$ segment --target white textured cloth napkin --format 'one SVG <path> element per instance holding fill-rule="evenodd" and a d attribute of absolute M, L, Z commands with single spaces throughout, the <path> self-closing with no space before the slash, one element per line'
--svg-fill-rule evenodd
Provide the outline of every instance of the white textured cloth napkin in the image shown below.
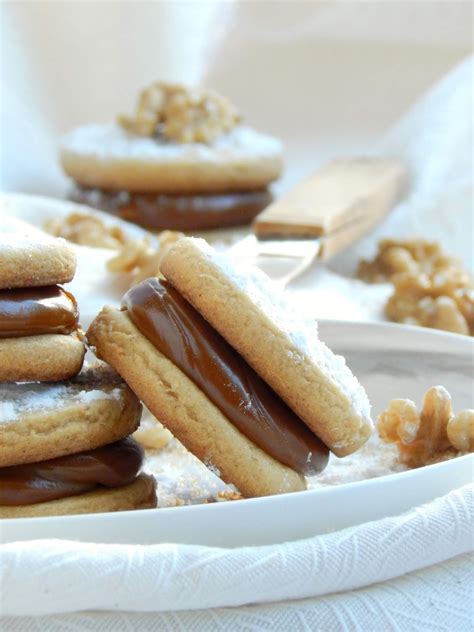
<path fill-rule="evenodd" d="M 346 596 L 334 594 L 358 589 L 401 576 L 467 553 L 472 549 L 473 519 L 473 486 L 467 486 L 399 516 L 368 523 L 337 532 L 300 541 L 269 546 L 226 549 L 186 545 L 101 545 L 55 540 L 7 544 L 0 547 L 1 612 L 5 615 L 45 615 L 87 610 L 154 612 L 175 611 L 169 619 L 184 624 L 188 615 L 175 612 L 312 598 L 333 594 L 332 600 L 306 602 L 324 611 L 328 626 L 321 629 L 333 629 L 348 616 Z M 366 616 L 371 609 L 383 621 L 392 618 L 399 625 L 403 617 L 414 616 L 426 596 L 428 586 L 420 573 L 402 583 L 406 595 L 411 594 L 400 614 L 385 612 L 384 595 L 399 591 L 388 581 L 383 589 L 359 592 L 359 606 Z M 459 590 L 441 594 L 431 605 L 431 615 L 421 610 L 417 615 L 420 621 L 433 620 L 447 611 L 456 612 L 460 621 L 470 613 L 461 602 L 465 595 L 462 585 Z M 300 605 L 294 602 L 289 612 L 284 605 L 267 607 L 265 611 L 275 613 L 271 620 L 278 627 Z M 465 558 L 459 558 L 460 568 L 453 567 L 455 574 L 465 572 Z M 12 620 L 12 629 L 24 629 L 20 620 Z"/>
<path fill-rule="evenodd" d="M 143 632 L 153 632 L 157 630 L 186 631 L 196 630 L 210 632 L 245 630 L 339 632 L 343 631 L 372 632 L 433 632 L 472 632 L 472 612 L 469 608 L 472 598 L 472 560 L 467 554 L 417 572 L 361 590 L 304 600 L 235 608 L 215 608 L 206 610 L 156 613 L 93 612 L 39 617 L 4 618 L 4 632 L 37 632 L 41 630 L 51 630 L 114 632 L 118 630 L 139 630 Z"/>

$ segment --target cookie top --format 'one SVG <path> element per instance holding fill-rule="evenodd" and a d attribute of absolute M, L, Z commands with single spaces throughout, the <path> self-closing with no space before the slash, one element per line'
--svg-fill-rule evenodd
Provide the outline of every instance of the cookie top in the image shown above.
<path fill-rule="evenodd" d="M 64 239 L 52 237 L 33 227 L 21 221 L 7 215 L 3 215 L 0 208 L 0 289 L 7 289 L 53 285 L 70 282 L 74 276 L 76 268 L 76 257 L 73 250 Z"/>
<path fill-rule="evenodd" d="M 137 398 L 111 367 L 98 362 L 84 368 L 74 379 L 59 383 L 0 383 L 0 466 L 35 462 L 92 449 L 118 440 L 131 434 L 138 425 L 141 414 L 141 406 Z"/>
<path fill-rule="evenodd" d="M 215 193 L 264 188 L 272 181 L 279 177 L 282 167 L 282 145 L 277 139 L 240 125 L 208 144 L 197 142 L 182 143 L 148 136 L 142 137 L 130 133 L 117 124 L 91 125 L 75 129 L 63 137 L 60 150 L 61 163 L 66 173 L 83 186 L 136 192 L 175 193 Z"/>
<path fill-rule="evenodd" d="M 347 366 L 343 357 L 335 355 L 318 337 L 317 323 L 296 312 L 291 304 L 273 285 L 270 279 L 257 268 L 243 266 L 242 261 L 234 261 L 227 256 L 216 253 L 203 239 L 185 238 L 176 243 L 163 258 L 161 271 L 174 286 L 243 357 L 335 454 L 343 456 L 356 450 L 368 439 L 372 430 L 369 401 L 363 388 Z"/>

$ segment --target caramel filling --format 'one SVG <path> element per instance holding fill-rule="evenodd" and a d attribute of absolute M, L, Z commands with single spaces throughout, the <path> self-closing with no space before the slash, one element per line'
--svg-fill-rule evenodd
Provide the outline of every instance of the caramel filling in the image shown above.
<path fill-rule="evenodd" d="M 16 506 L 40 503 L 84 493 L 102 487 L 112 488 L 125 486 L 133 482 L 139 473 L 143 460 L 143 450 L 135 440 L 129 437 L 112 444 L 89 451 L 36 463 L 0 468 L 0 505 Z"/>
<path fill-rule="evenodd" d="M 74 297 L 60 286 L 42 287 L 0 291 L 0 338 L 17 337 L 48 334 L 69 334 L 77 329 L 79 314 L 77 304 Z"/>
<path fill-rule="evenodd" d="M 235 427 L 259 447 L 278 461 L 305 475 L 315 475 L 324 469 L 328 460 L 328 449 L 243 359 L 169 283 L 151 277 L 132 288 L 124 297 L 122 307 L 139 330 L 156 348 L 188 376 L 206 395 Z"/>
<path fill-rule="evenodd" d="M 272 200 L 272 194 L 266 189 L 262 190 L 221 194 L 205 194 L 187 195 L 155 194 L 103 191 L 78 186 L 70 196 L 73 201 L 83 203 L 119 216 L 123 219 L 140 225 L 147 229 L 156 230 L 173 229 L 186 231 L 191 230 L 201 230 L 249 224 Z"/>

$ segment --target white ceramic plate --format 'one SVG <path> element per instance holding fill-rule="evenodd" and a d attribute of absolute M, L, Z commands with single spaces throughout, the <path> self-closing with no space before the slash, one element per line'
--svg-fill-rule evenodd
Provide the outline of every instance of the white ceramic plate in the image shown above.
<path fill-rule="evenodd" d="M 231 502 L 118 513 L 0 521 L 0 542 L 44 538 L 61 538 L 108 543 L 151 543 L 168 542 L 230 547 L 248 545 L 268 544 L 302 538 L 397 514 L 428 501 L 472 481 L 474 457 L 469 455 L 435 465 L 382 477 L 292 494 Z M 455 409 L 474 407 L 472 381 L 474 342 L 468 338 L 429 330 L 386 324 L 364 324 L 326 321 L 320 323 L 320 337 L 336 351 L 345 355 L 349 364 L 368 391 L 375 413 L 381 410 L 392 397 L 409 397 L 419 403 L 425 390 L 434 384 L 443 384 L 452 394 Z"/>

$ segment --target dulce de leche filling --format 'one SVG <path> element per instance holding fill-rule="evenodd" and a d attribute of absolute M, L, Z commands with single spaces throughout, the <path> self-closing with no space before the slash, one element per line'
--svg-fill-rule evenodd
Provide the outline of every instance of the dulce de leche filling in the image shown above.
<path fill-rule="evenodd" d="M 77 329 L 79 316 L 76 300 L 71 294 L 59 286 L 49 286 L 45 287 L 7 290 L 0 291 L 0 338 L 17 337 L 48 334 L 68 334 Z"/>
<path fill-rule="evenodd" d="M 167 194 L 158 194 L 105 191 L 77 186 L 70 196 L 73 201 L 87 204 L 116 215 L 123 219 L 153 230 L 173 229 L 186 231 L 191 230 L 201 230 L 249 224 L 272 200 L 272 196 L 268 189 L 261 190 L 216 194 L 177 195 Z"/>
<path fill-rule="evenodd" d="M 206 395 L 235 427 L 259 447 L 278 461 L 305 475 L 315 475 L 324 469 L 328 460 L 328 449 L 243 359 L 168 282 L 150 278 L 135 286 L 124 296 L 122 307 L 139 330 L 156 348 L 188 376 Z"/>
<path fill-rule="evenodd" d="M 109 488 L 120 487 L 133 483 L 139 472 L 143 461 L 143 450 L 135 440 L 129 437 L 112 444 L 89 451 L 36 463 L 0 468 L 0 505 L 16 506 L 40 503 L 89 492 L 101 486 Z"/>

